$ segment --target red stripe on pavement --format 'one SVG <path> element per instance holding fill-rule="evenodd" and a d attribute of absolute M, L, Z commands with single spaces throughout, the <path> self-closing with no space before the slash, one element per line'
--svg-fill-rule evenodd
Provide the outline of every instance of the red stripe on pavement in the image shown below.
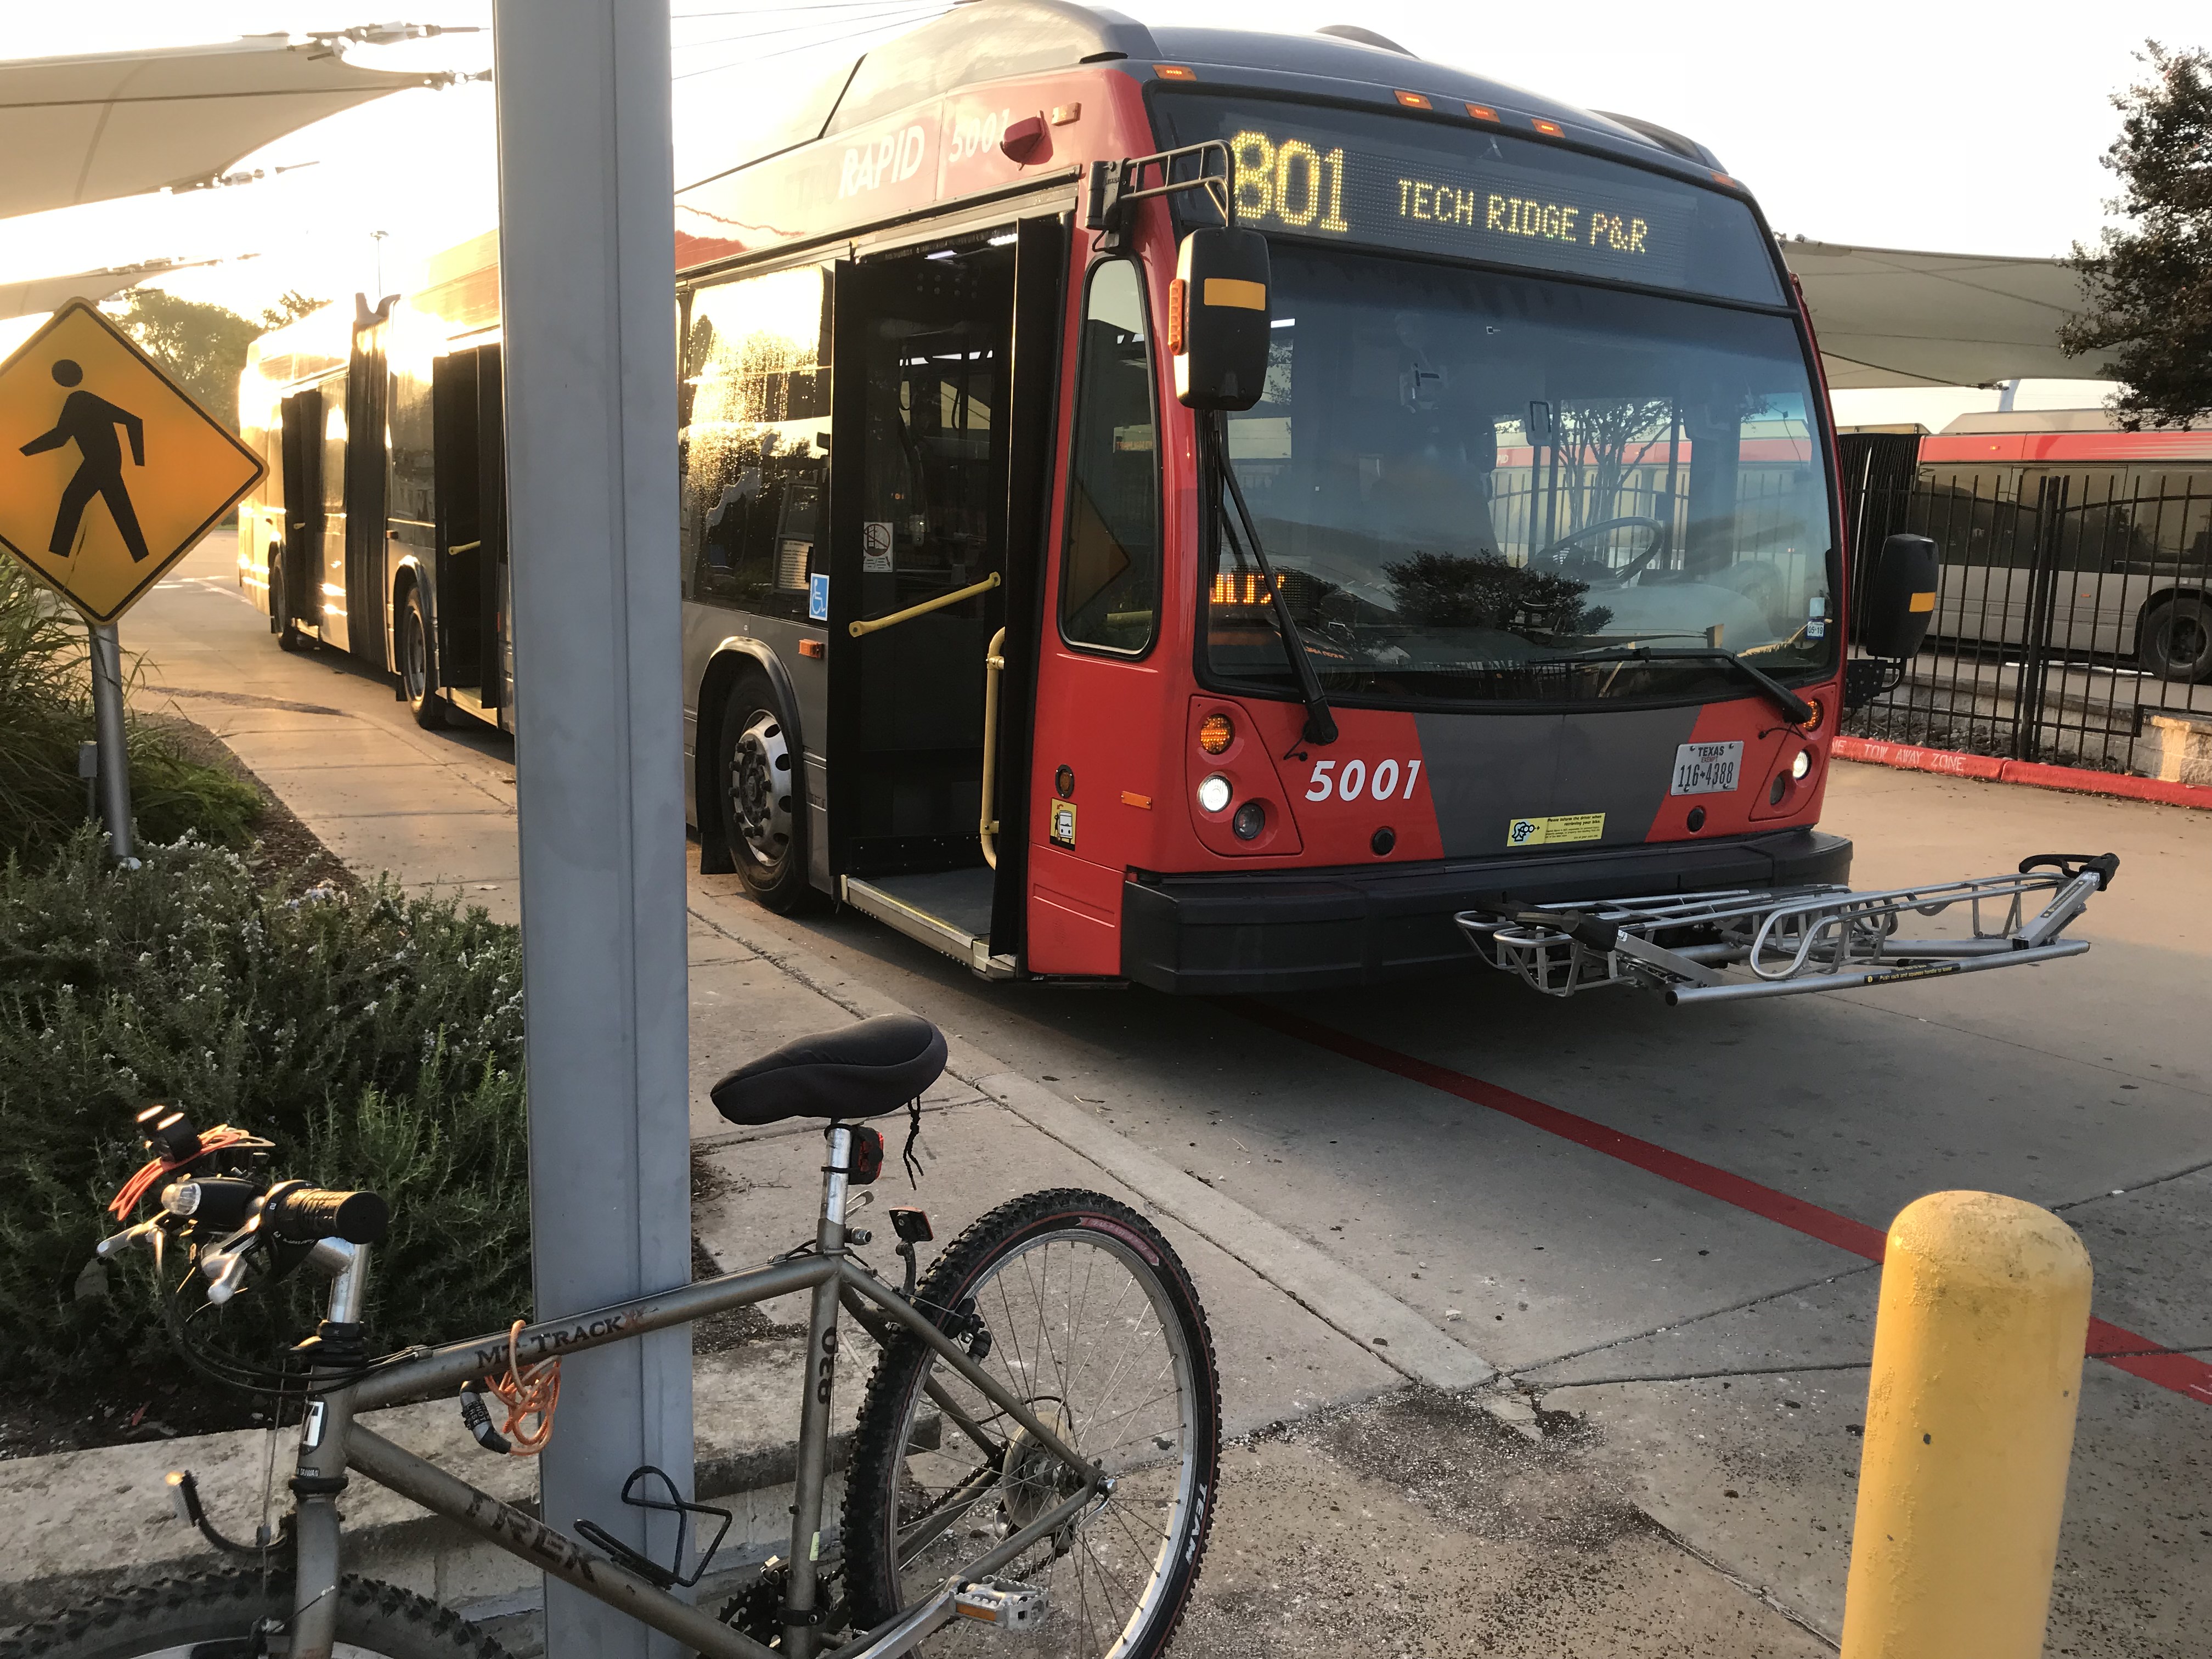
<path fill-rule="evenodd" d="M 1255 1023 L 1331 1052 L 1488 1109 L 1879 1264 L 1884 1257 L 1887 1234 L 1862 1222 L 1624 1132 L 1507 1089 L 1250 1000 L 1229 999 L 1240 1013 Z M 2212 1404 L 2212 1364 L 2188 1355 L 2140 1352 L 2162 1345 L 2092 1316 L 2085 1351 L 2116 1368 L 2202 1403 Z"/>

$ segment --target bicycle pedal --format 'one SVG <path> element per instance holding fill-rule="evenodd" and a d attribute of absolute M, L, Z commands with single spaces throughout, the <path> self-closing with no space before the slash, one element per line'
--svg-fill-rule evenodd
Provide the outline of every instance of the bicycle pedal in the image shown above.
<path fill-rule="evenodd" d="M 959 1615 L 1008 1632 L 1026 1632 L 1037 1626 L 1042 1620 L 1048 1607 L 1048 1595 L 1044 1588 L 1018 1584 L 1003 1584 L 994 1579 L 984 1579 L 964 1586 L 956 1592 L 954 1604 Z"/>

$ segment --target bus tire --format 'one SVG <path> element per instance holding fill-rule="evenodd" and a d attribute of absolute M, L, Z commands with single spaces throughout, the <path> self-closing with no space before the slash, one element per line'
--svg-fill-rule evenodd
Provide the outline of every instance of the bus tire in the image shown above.
<path fill-rule="evenodd" d="M 2193 684 L 2212 678 L 2212 599 L 2201 595 L 2184 595 L 2167 598 L 2148 608 L 2138 629 L 2138 655 L 2140 665 L 2147 672 L 2169 681 Z"/>
<path fill-rule="evenodd" d="M 284 573 L 283 550 L 280 547 L 272 550 L 268 568 L 268 588 L 270 631 L 276 635 L 280 647 L 284 651 L 296 653 L 306 649 L 308 641 L 297 628 L 292 617 Z"/>
<path fill-rule="evenodd" d="M 404 694 L 417 726 L 428 729 L 443 728 L 448 721 L 448 704 L 439 689 L 434 637 L 429 629 L 419 582 L 410 581 L 404 589 L 399 608 L 395 653 Z"/>
<path fill-rule="evenodd" d="M 750 896 L 773 913 L 788 915 L 806 907 L 814 896 L 807 878 L 807 817 L 801 753 L 794 724 L 765 672 L 750 667 L 739 672 L 731 687 L 717 732 L 714 799 L 723 837 L 737 873 Z"/>

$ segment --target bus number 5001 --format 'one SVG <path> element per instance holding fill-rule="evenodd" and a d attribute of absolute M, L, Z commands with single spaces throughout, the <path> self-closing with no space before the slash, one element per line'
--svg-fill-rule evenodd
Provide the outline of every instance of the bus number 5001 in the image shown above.
<path fill-rule="evenodd" d="M 1364 793 L 1377 801 L 1411 799 L 1422 763 L 1419 757 L 1409 761 L 1404 769 L 1401 792 L 1401 763 L 1393 757 L 1376 762 L 1370 777 L 1364 762 L 1357 758 L 1343 763 L 1341 772 L 1332 777 L 1339 764 L 1335 760 L 1316 763 L 1304 798 L 1310 801 L 1326 800 L 1334 793 L 1346 803 L 1358 799 Z"/>

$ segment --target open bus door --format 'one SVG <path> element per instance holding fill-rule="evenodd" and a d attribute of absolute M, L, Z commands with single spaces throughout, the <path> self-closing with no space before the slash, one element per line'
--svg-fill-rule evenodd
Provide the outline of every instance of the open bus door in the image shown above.
<path fill-rule="evenodd" d="M 1028 679 L 1019 665 L 1034 662 L 1042 492 L 1048 483 L 1050 384 L 1064 234 L 1054 220 L 1024 225 L 1014 245 L 908 253 L 836 267 L 831 552 L 820 610 L 829 623 L 830 866 L 840 898 L 993 977 L 1012 974 L 1021 935 L 1018 870 L 992 867 L 1018 858 L 1019 833 L 985 839 L 987 771 L 1002 809 L 1025 796 Z M 1018 665 L 997 691 L 991 764 L 986 768 L 987 659 Z"/>
<path fill-rule="evenodd" d="M 321 620 L 321 576 L 325 519 L 322 474 L 323 389 L 314 386 L 284 398 L 281 406 L 281 440 L 284 532 L 276 568 L 271 571 L 270 623 L 288 647 L 294 641 L 293 626 L 319 627 Z"/>
<path fill-rule="evenodd" d="M 506 628 L 509 573 L 505 526 L 500 347 L 494 343 L 447 354 L 433 363 L 433 382 L 437 543 L 434 617 L 438 685 L 456 706 L 494 721 L 511 702 L 511 657 Z"/>

